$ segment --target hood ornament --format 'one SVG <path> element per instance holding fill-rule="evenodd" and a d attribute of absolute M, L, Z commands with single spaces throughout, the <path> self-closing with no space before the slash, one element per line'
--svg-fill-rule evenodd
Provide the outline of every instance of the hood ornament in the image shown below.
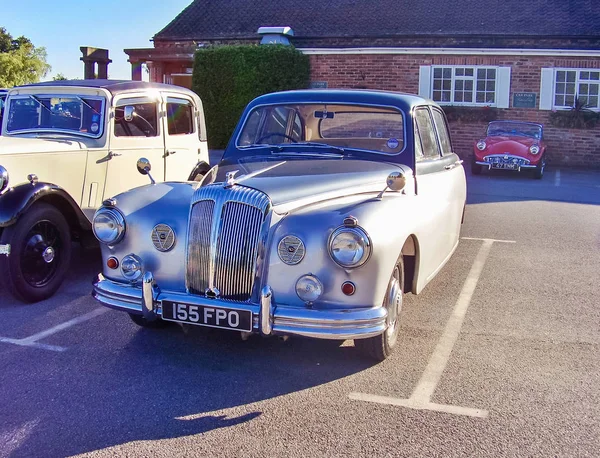
<path fill-rule="evenodd" d="M 240 170 L 233 170 L 235 171 L 227 172 L 226 175 L 226 180 L 224 186 L 225 188 L 229 188 L 233 187 L 236 183 L 235 176 L 239 171 Z"/>
<path fill-rule="evenodd" d="M 270 166 L 260 169 L 248 174 L 235 178 L 235 176 L 240 170 L 236 170 L 226 173 L 226 178 L 224 184 L 224 188 L 229 188 L 233 187 L 233 186 L 253 177 L 259 175 L 286 163 L 286 161 L 282 161 Z"/>

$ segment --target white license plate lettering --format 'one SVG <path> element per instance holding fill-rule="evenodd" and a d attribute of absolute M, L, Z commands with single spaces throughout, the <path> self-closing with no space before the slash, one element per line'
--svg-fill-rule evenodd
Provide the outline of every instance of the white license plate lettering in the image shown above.
<path fill-rule="evenodd" d="M 205 326 L 235 330 L 252 331 L 252 313 L 249 311 L 235 310 L 217 307 L 209 307 L 201 305 L 197 305 L 165 301 L 163 304 L 163 319 L 173 321 L 185 322 Z"/>
<path fill-rule="evenodd" d="M 238 313 L 234 311 L 230 311 L 228 315 L 228 321 L 229 327 L 235 328 L 240 326 L 239 325 L 240 321 L 240 317 Z"/>

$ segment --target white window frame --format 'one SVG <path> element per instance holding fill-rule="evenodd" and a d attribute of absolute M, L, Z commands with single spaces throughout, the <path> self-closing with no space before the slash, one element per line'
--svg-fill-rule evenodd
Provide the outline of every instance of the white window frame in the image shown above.
<path fill-rule="evenodd" d="M 573 107 L 570 105 L 556 105 L 556 96 L 557 74 L 559 71 L 576 72 L 575 83 L 575 96 L 579 96 L 581 84 L 598 84 L 599 92 L 597 106 L 588 108 L 596 112 L 600 111 L 600 80 L 581 80 L 581 72 L 600 72 L 600 68 L 573 68 L 558 67 L 554 68 L 543 68 L 541 74 L 540 97 L 540 110 L 568 110 Z"/>
<path fill-rule="evenodd" d="M 448 68 L 452 69 L 451 84 L 451 101 L 435 101 L 441 105 L 470 106 L 487 106 L 501 108 L 508 108 L 510 97 L 510 79 L 511 67 L 506 67 L 483 65 L 432 65 L 430 66 L 421 66 L 419 80 L 419 95 L 429 98 L 433 100 L 434 84 L 434 70 L 439 68 L 443 69 Z M 494 102 L 476 102 L 477 90 L 477 71 L 482 69 L 487 70 L 494 69 L 496 74 L 495 79 L 495 89 Z M 470 102 L 458 101 L 454 101 L 457 80 L 466 80 L 471 78 L 473 82 L 472 94 L 474 99 Z M 456 76 L 456 69 L 473 69 L 473 76 Z"/>

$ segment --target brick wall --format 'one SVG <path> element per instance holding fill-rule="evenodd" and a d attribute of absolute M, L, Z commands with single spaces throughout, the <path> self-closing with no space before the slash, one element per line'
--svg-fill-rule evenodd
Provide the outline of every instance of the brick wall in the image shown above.
<path fill-rule="evenodd" d="M 545 67 L 586 68 L 600 68 L 600 59 L 583 57 L 579 58 L 569 58 L 546 56 L 449 56 L 390 54 L 346 55 L 311 55 L 311 81 L 326 81 L 329 88 L 361 88 L 378 89 L 414 93 L 418 93 L 419 83 L 419 66 L 424 65 L 493 65 L 511 67 L 511 102 L 513 92 L 535 92 L 539 102 L 540 81 L 541 69 Z M 500 120 L 519 120 L 537 122 L 545 125 L 545 137 L 548 145 L 549 163 L 557 165 L 582 166 L 600 168 L 600 128 L 589 130 L 553 128 L 548 122 L 550 111 L 543 111 L 536 109 L 511 108 L 498 110 Z M 451 129 L 456 152 L 464 158 L 471 154 L 473 142 L 482 136 L 486 128 L 486 123 L 474 123 L 452 122 Z"/>

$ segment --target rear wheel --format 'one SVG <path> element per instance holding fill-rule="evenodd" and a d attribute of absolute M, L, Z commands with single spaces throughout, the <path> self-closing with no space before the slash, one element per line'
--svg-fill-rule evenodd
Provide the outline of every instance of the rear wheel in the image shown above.
<path fill-rule="evenodd" d="M 404 285 L 404 267 L 402 255 L 398 260 L 390 279 L 384 302 L 384 306 L 388 310 L 387 323 L 387 328 L 382 334 L 369 338 L 355 340 L 355 347 L 359 349 L 365 355 L 381 362 L 391 355 L 396 345 L 399 332 L 400 322 L 400 314 L 402 309 Z"/>
<path fill-rule="evenodd" d="M 153 321 L 147 320 L 144 316 L 136 314 L 129 313 L 131 320 L 136 324 L 141 327 L 153 329 L 161 329 L 167 327 L 170 323 L 159 318 Z"/>
<path fill-rule="evenodd" d="M 0 256 L 0 280 L 5 288 L 17 298 L 25 302 L 37 302 L 51 297 L 61 285 L 66 276 L 70 262 L 71 254 L 71 241 L 70 228 L 62 213 L 51 205 L 39 202 L 33 205 L 15 224 L 4 229 L 0 238 L 0 244 L 10 245 L 10 256 Z"/>

